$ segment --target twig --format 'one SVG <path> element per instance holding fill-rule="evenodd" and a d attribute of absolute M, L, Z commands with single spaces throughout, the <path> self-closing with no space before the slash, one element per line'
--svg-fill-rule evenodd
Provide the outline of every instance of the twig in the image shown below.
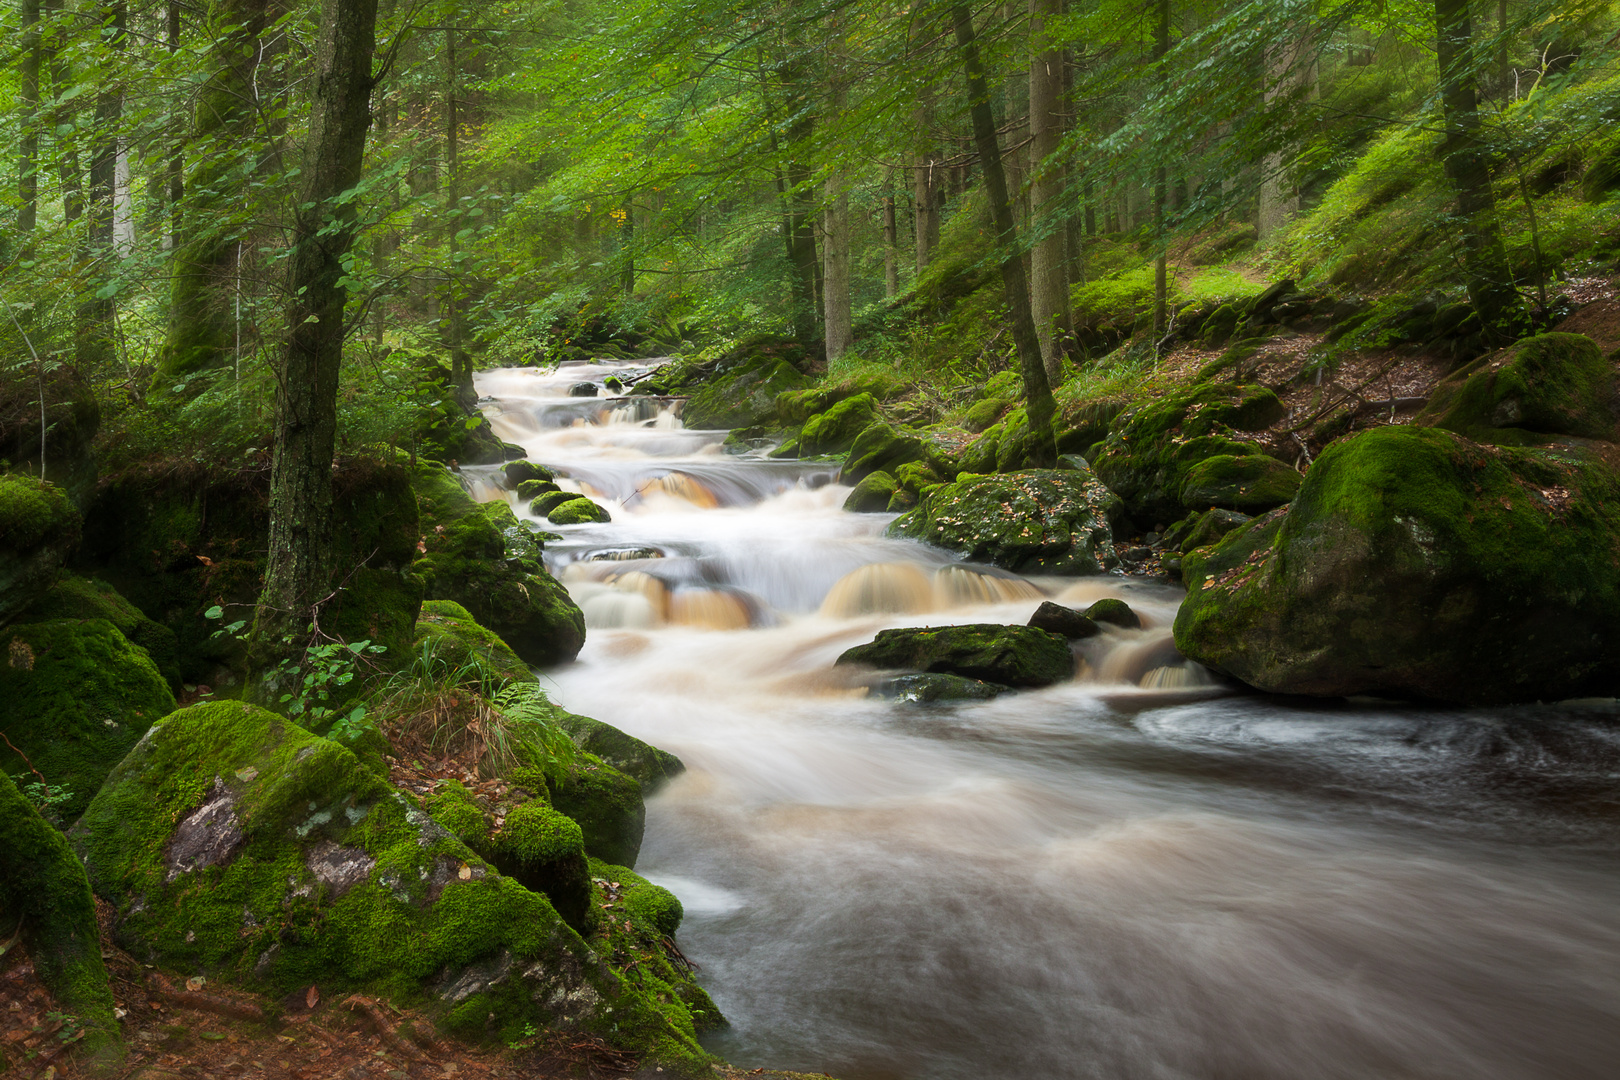
<path fill-rule="evenodd" d="M 357 1008 L 364 1012 L 380 1038 L 389 1049 L 404 1057 L 415 1059 L 421 1059 L 421 1051 L 413 1044 L 398 1033 L 394 1026 L 382 1012 L 375 1002 L 359 995 L 352 995 L 342 1003 L 352 1011 Z"/>
<path fill-rule="evenodd" d="M 0 731 L 0 740 L 4 740 L 7 746 L 23 760 L 30 770 L 38 779 L 41 784 L 47 792 L 50 786 L 44 776 L 24 753 L 14 745 L 4 733 Z"/>
<path fill-rule="evenodd" d="M 168 1003 L 195 1011 L 207 1012 L 233 1019 L 264 1022 L 266 1018 L 262 1008 L 253 1003 L 236 1001 L 219 995 L 198 991 L 178 991 L 169 986 L 160 976 L 154 974 L 148 981 L 149 991 L 155 996 Z"/>

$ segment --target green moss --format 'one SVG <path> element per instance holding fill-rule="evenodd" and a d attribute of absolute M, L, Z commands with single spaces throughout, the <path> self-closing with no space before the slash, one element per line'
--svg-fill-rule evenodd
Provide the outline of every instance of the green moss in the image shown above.
<path fill-rule="evenodd" d="M 422 463 L 412 475 L 424 523 L 421 542 L 425 552 L 412 567 L 426 581 L 425 597 L 459 602 L 480 624 L 500 637 L 524 662 L 539 666 L 571 660 L 584 642 L 584 615 L 540 561 L 541 549 L 505 502 L 475 504 L 450 472 L 432 463 Z"/>
<path fill-rule="evenodd" d="M 840 474 L 841 482 L 855 484 L 875 472 L 883 471 L 892 474 L 895 469 L 908 462 L 927 460 L 927 445 L 919 436 L 901 431 L 882 421 L 877 421 L 861 431 L 854 439 Z"/>
<path fill-rule="evenodd" d="M 1006 411 L 1016 403 L 1012 399 L 1003 397 L 983 398 L 975 402 L 962 414 L 961 424 L 967 431 L 977 433 L 982 432 L 997 422 Z"/>
<path fill-rule="evenodd" d="M 525 460 L 516 460 L 505 463 L 503 471 L 509 486 L 516 486 L 528 481 L 550 482 L 555 480 L 555 473 L 546 466 Z"/>
<path fill-rule="evenodd" d="M 585 849 L 591 856 L 632 868 L 638 856 L 645 825 L 645 809 L 641 788 L 637 781 L 590 753 L 580 753 L 565 776 L 560 779 L 547 777 L 552 806 L 579 824 L 582 829 Z"/>
<path fill-rule="evenodd" d="M 580 497 L 579 492 L 565 491 L 559 489 L 540 493 L 532 498 L 528 507 L 530 513 L 537 516 L 547 516 L 553 509 Z"/>
<path fill-rule="evenodd" d="M 532 500 L 541 495 L 550 492 L 556 492 L 560 490 L 557 484 L 552 480 L 527 479 L 519 483 L 516 490 L 519 498 L 523 500 Z"/>
<path fill-rule="evenodd" d="M 872 642 L 846 650 L 836 664 L 860 664 L 880 669 L 944 673 L 1011 687 L 1037 687 L 1067 680 L 1074 674 L 1074 658 L 1064 637 L 1035 627 L 974 624 L 934 628 L 901 628 L 880 631 Z"/>
<path fill-rule="evenodd" d="M 1544 435 L 1566 434 L 1613 441 L 1617 433 L 1616 371 L 1593 340 L 1577 334 L 1549 333 L 1521 340 L 1506 357 L 1487 357 L 1469 366 L 1438 389 L 1416 422 L 1433 424 L 1484 441 L 1509 443 L 1524 442 L 1524 431 Z"/>
<path fill-rule="evenodd" d="M 51 484 L 17 474 L 0 474 L 0 625 L 12 620 L 50 588 L 60 567 L 80 543 L 80 515 L 68 497 Z"/>
<path fill-rule="evenodd" d="M 463 606 L 447 600 L 434 600 L 423 603 L 417 626 L 417 636 L 413 648 L 419 656 L 423 648 L 431 644 L 434 654 L 453 668 L 476 666 L 497 682 L 529 680 L 533 677 L 528 667 L 499 636 L 482 627 Z"/>
<path fill-rule="evenodd" d="M 1087 470 L 1031 470 L 991 476 L 962 473 L 955 482 L 930 488 L 917 507 L 891 523 L 888 534 L 921 540 L 1020 573 L 1098 573 L 1115 565 L 1111 521 L 1119 513 L 1119 501 Z"/>
<path fill-rule="evenodd" d="M 575 497 L 552 508 L 547 514 L 548 519 L 553 525 L 572 525 L 609 522 L 612 518 L 608 510 L 586 496 L 576 495 Z"/>
<path fill-rule="evenodd" d="M 132 643 L 144 649 L 174 690 L 178 688 L 180 677 L 175 634 L 166 627 L 150 619 L 106 582 L 64 574 L 47 593 L 17 617 L 20 622 L 41 622 L 62 619 L 104 619 L 110 622 Z"/>
<path fill-rule="evenodd" d="M 1095 623 L 1104 623 L 1127 629 L 1136 629 L 1141 627 L 1141 620 L 1125 601 L 1115 598 L 1104 598 L 1093 603 L 1081 614 Z"/>
<path fill-rule="evenodd" d="M 861 393 L 837 402 L 824 412 L 810 416 L 805 422 L 799 437 L 801 452 L 807 454 L 833 454 L 847 451 L 861 432 L 880 419 L 876 399 L 869 393 Z"/>
<path fill-rule="evenodd" d="M 686 767 L 676 756 L 633 737 L 615 727 L 598 720 L 565 712 L 559 710 L 554 719 L 558 726 L 570 735 L 577 748 L 600 759 L 608 765 L 636 780 L 645 795 L 650 795 L 665 783 L 684 771 Z M 543 778 L 536 794 L 545 794 Z"/>
<path fill-rule="evenodd" d="M 1262 688 L 1320 694 L 1379 692 L 1470 703 L 1521 701 L 1613 692 L 1620 687 L 1620 572 L 1620 477 L 1593 455 L 1485 447 L 1434 428 L 1386 427 L 1334 444 L 1317 459 L 1291 506 L 1247 525 L 1205 555 L 1185 562 L 1189 596 L 1176 620 L 1176 640 L 1183 653 Z"/>
<path fill-rule="evenodd" d="M 1228 455 L 1220 454 L 1199 461 L 1186 470 L 1180 497 L 1182 505 L 1191 508 L 1223 507 L 1253 514 L 1265 512 L 1289 501 L 1300 486 L 1301 474 L 1279 461 L 1263 454 Z"/>
<path fill-rule="evenodd" d="M 86 874 L 66 840 L 36 812 L 5 773 L 0 771 L 0 911 L 19 920 L 35 971 L 63 1010 L 81 1020 L 86 1031 L 79 1048 L 80 1062 L 97 1071 L 116 1065 L 122 1056 L 121 1040 L 108 976 L 103 964 L 96 912 Z"/>
<path fill-rule="evenodd" d="M 544 804 L 532 802 L 515 808 L 508 816 L 495 844 L 496 849 L 519 864 L 534 865 L 552 862 L 576 854 L 583 854 L 584 840 L 580 826 L 569 817 Z"/>
<path fill-rule="evenodd" d="M 487 847 L 492 823 L 491 816 L 475 802 L 467 788 L 458 781 L 451 780 L 443 783 L 425 802 L 425 808 L 436 823 L 473 850 L 481 850 Z"/>
<path fill-rule="evenodd" d="M 60 810 L 68 821 L 82 811 L 113 768 L 138 741 L 151 724 L 174 709 L 175 702 L 167 684 L 145 651 L 132 645 L 109 621 L 98 619 L 22 624 L 0 631 L 0 640 L 7 642 L 7 660 L 0 663 L 0 700 L 7 702 L 0 725 L 8 738 L 51 783 L 69 788 L 73 797 Z M 15 773 L 27 767 L 20 756 L 0 745 L 0 770 Z"/>
<path fill-rule="evenodd" d="M 888 472 L 878 471 L 865 476 L 855 486 L 843 505 L 845 511 L 854 513 L 885 512 L 896 494 L 897 484 L 895 477 Z"/>

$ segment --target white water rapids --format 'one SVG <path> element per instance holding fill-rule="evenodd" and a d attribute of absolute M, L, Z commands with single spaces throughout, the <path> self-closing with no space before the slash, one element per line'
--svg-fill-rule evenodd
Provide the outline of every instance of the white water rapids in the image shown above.
<path fill-rule="evenodd" d="M 890 516 L 844 514 L 835 468 L 722 454 L 723 432 L 685 431 L 667 402 L 566 398 L 569 385 L 638 369 L 608 364 L 483 372 L 477 383 L 497 432 L 610 510 L 612 523 L 557 528 L 546 557 L 585 608 L 592 625 L 579 661 L 542 676 L 557 701 L 680 755 L 689 771 L 650 801 L 640 871 L 677 892 L 687 910 L 679 941 L 732 1026 L 705 1043 L 738 1065 L 823 1071 L 844 1079 L 1077 1077 L 1210 1080 L 1600 1078 L 1620 1077 L 1620 730 L 1612 703 L 1475 711 L 1265 698 L 1215 687 L 1173 655 L 1166 633 L 1178 600 L 1173 590 L 1117 577 L 1021 580 L 955 568 L 948 554 L 882 536 Z M 1090 643 L 1076 682 L 987 701 L 927 706 L 880 698 L 833 659 L 888 625 L 1026 621 L 1042 595 L 1080 606 L 1108 594 L 1126 599 L 1151 626 Z M 482 498 L 508 498 L 485 468 L 464 470 Z"/>

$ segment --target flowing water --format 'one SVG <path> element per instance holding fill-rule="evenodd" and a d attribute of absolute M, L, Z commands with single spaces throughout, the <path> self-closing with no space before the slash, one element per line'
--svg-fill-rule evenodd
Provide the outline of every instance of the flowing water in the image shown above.
<path fill-rule="evenodd" d="M 1608 701 L 1489 711 L 1263 698 L 1227 690 L 1175 655 L 1167 633 L 1179 598 L 1172 589 L 1115 577 L 1023 580 L 883 535 L 889 516 L 845 514 L 835 468 L 723 454 L 723 433 L 682 429 L 677 401 L 565 398 L 569 385 L 637 371 L 635 364 L 485 372 L 478 383 L 496 430 L 611 510 L 612 523 L 562 528 L 547 557 L 588 614 L 590 637 L 577 662 L 545 675 L 557 700 L 679 754 L 689 771 L 650 801 L 640 870 L 678 893 L 687 911 L 680 942 L 732 1025 L 705 1044 L 738 1065 L 801 1069 L 856 1080 L 895 1078 L 1609 1078 L 1620 1076 L 1620 716 Z M 1148 625 L 1088 642 L 1076 682 L 987 701 L 932 706 L 882 697 L 872 678 L 832 665 L 839 653 L 891 625 L 1024 621 L 1043 596 L 1078 605 L 1106 595 L 1127 599 Z M 482 498 L 506 498 L 488 470 L 466 470 Z"/>

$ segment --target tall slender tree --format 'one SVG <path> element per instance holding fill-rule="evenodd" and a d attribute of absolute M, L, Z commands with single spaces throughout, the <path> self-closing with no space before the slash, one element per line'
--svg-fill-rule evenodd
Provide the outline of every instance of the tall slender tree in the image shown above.
<path fill-rule="evenodd" d="M 1054 386 L 1062 383 L 1064 342 L 1071 332 L 1067 248 L 1067 214 L 1063 207 L 1064 176 L 1057 153 L 1063 138 L 1062 92 L 1064 60 L 1062 50 L 1052 46 L 1048 33 L 1049 21 L 1061 14 L 1062 0 L 1029 0 L 1031 54 L 1029 73 L 1030 155 L 1033 168 L 1030 189 L 1031 224 L 1036 233 L 1031 245 L 1031 295 L 1032 313 L 1049 382 Z"/>

